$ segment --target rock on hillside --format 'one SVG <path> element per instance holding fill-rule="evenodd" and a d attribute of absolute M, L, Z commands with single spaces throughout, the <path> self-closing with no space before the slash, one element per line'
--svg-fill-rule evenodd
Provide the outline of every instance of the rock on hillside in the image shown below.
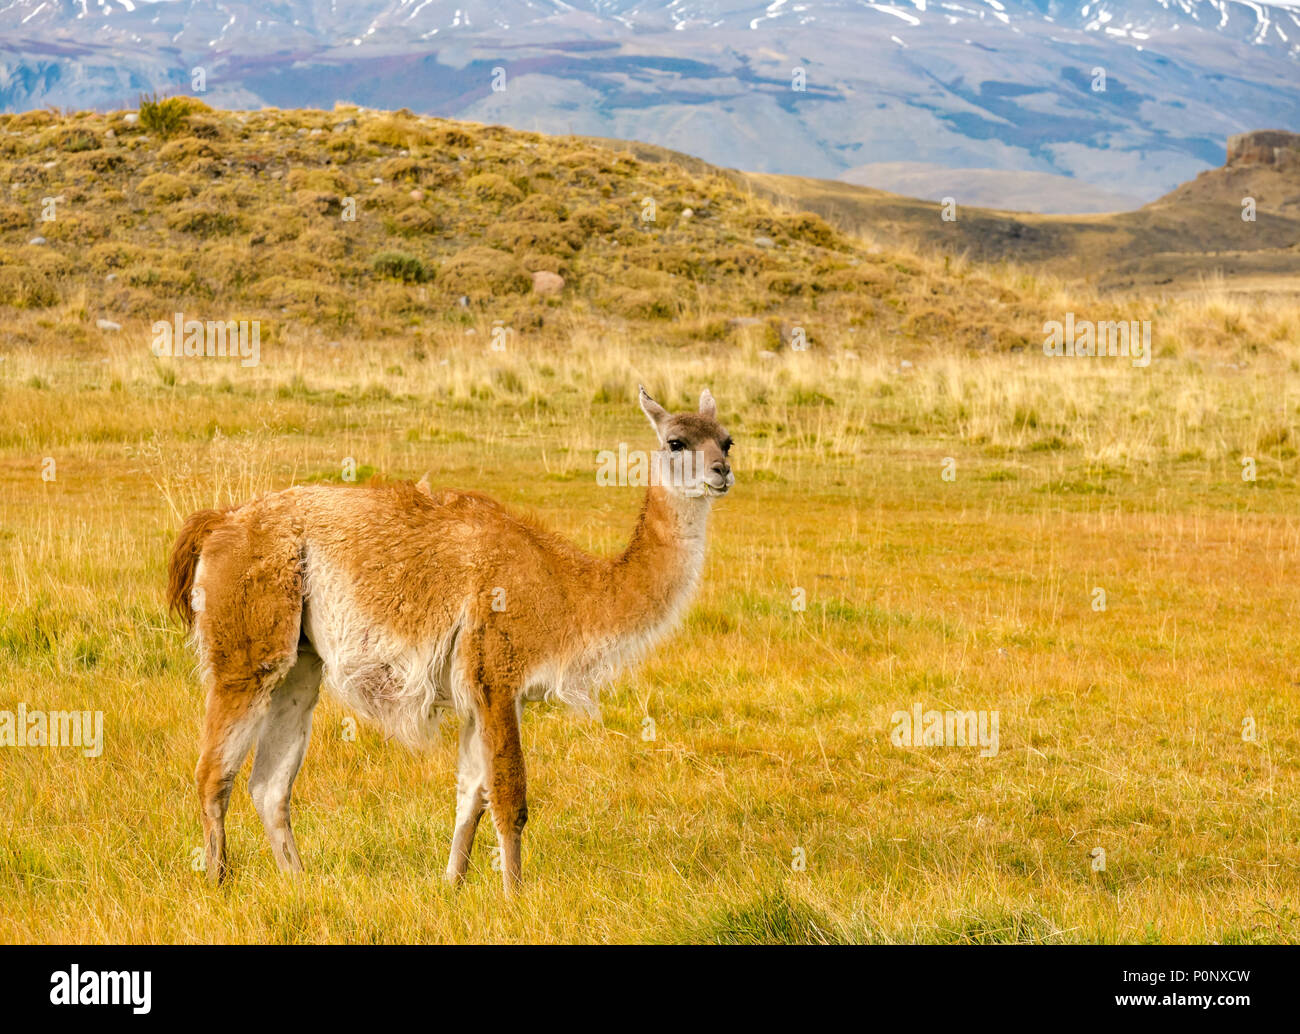
<path fill-rule="evenodd" d="M 1228 138 L 1227 147 L 1226 165 L 1261 164 L 1289 167 L 1300 164 L 1300 134 L 1277 130 L 1264 130 L 1235 135 Z"/>
<path fill-rule="evenodd" d="M 1259 210 L 1300 214 L 1300 134 L 1277 130 L 1262 130 L 1230 136 L 1227 142 L 1227 159 L 1223 166 L 1200 173 L 1196 179 L 1179 187 L 1154 204 L 1176 202 L 1202 202 L 1232 204 L 1240 207 L 1244 198 L 1253 197 Z"/>

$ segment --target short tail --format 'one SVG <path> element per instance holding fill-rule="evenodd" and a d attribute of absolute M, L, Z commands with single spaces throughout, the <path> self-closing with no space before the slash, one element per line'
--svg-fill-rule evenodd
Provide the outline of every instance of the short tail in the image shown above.
<path fill-rule="evenodd" d="M 169 610 L 178 614 L 187 627 L 192 627 L 195 617 L 192 600 L 195 570 L 204 542 L 213 529 L 225 519 L 225 512 L 216 510 L 201 510 L 190 515 L 181 527 L 168 562 L 168 576 L 167 599 Z"/>

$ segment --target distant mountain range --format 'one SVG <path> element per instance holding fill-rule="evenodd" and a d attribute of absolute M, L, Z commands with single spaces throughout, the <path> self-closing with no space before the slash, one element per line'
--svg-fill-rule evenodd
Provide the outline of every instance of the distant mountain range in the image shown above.
<path fill-rule="evenodd" d="M 1300 129 L 1300 7 L 1228 0 L 950 0 L 751 2 L 740 0 L 351 0 L 280 0 L 262 4 L 225 0 L 0 0 L 0 108 L 131 106 L 146 92 L 193 92 L 217 107 L 326 107 L 343 100 L 545 131 L 644 140 L 738 169 L 837 178 L 888 188 L 941 189 L 949 179 L 918 177 L 919 170 L 974 169 L 1003 174 L 959 177 L 984 206 L 1084 212 L 1156 197 L 1222 161 L 1226 136 L 1258 128 Z"/>

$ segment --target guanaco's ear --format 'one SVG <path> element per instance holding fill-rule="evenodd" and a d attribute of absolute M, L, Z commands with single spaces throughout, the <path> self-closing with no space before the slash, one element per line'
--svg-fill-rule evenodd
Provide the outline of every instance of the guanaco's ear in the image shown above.
<path fill-rule="evenodd" d="M 639 387 L 639 402 L 662 444 L 663 438 L 662 428 L 670 418 L 670 414 L 654 400 L 649 395 L 643 385 Z"/>
<path fill-rule="evenodd" d="M 705 388 L 700 396 L 699 414 L 711 420 L 716 419 L 716 403 L 709 389 Z"/>

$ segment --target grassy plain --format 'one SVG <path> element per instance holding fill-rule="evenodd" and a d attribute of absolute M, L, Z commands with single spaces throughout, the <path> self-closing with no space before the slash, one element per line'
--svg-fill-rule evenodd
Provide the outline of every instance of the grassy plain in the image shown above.
<path fill-rule="evenodd" d="M 620 941 L 633 940 L 1102 941 L 1295 940 L 1298 837 L 1297 607 L 1296 372 L 1280 360 L 1235 370 L 1189 360 L 1156 361 L 1147 371 L 1109 361 L 939 355 L 915 363 L 794 353 L 758 364 L 729 353 L 663 355 L 624 341 L 586 341 L 557 363 L 551 350 L 496 354 L 457 341 L 419 367 L 380 344 L 349 355 L 275 355 L 244 379 L 204 359 L 163 378 L 151 357 L 109 348 L 99 362 L 6 354 L 0 465 L 0 706 L 102 709 L 107 735 L 102 758 L 54 749 L 0 750 L 0 939 L 69 941 Z M 648 443 L 630 391 L 639 377 L 680 407 L 700 384 L 711 383 L 736 442 L 737 491 L 717 507 L 702 593 L 678 637 L 608 693 L 601 723 L 542 706 L 525 716 L 532 799 L 523 897 L 504 901 L 482 837 L 470 882 L 456 893 L 439 882 L 453 819 L 454 731 L 424 755 L 386 744 L 370 729 L 347 743 L 341 709 L 324 703 L 296 795 L 296 824 L 310 873 L 293 883 L 278 876 L 241 783 L 231 815 L 234 882 L 213 892 L 190 867 L 200 837 L 191 777 L 201 700 L 182 634 L 161 609 L 162 558 L 186 511 L 311 478 L 339 480 L 346 456 L 379 473 L 480 489 L 535 513 L 588 548 L 617 549 L 630 529 L 639 492 L 595 485 L 596 450 Z M 890 716 L 914 705 L 1000 711 L 1000 751 L 893 746 Z M 1256 457 L 1257 481 L 1242 481 L 1240 457 Z M 56 480 L 41 480 L 44 457 L 56 460 Z"/>

